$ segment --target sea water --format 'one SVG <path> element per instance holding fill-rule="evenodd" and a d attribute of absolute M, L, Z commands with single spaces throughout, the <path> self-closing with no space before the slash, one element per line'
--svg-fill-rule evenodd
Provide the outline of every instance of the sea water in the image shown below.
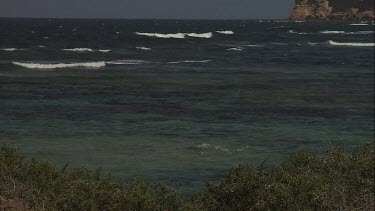
<path fill-rule="evenodd" d="M 259 164 L 266 160 L 267 165 L 277 164 L 299 148 L 318 153 L 330 144 L 336 144 L 348 150 L 358 145 L 374 139 L 374 36 L 372 24 L 334 23 L 295 23 L 263 21 L 101 20 L 47 19 L 0 19 L 0 144 L 10 144 L 17 147 L 27 156 L 49 161 L 60 167 L 70 161 L 69 168 L 84 167 L 91 169 L 102 168 L 105 174 L 109 173 L 117 178 L 126 180 L 134 176 L 141 176 L 150 182 L 162 181 L 177 188 L 181 192 L 190 193 L 203 187 L 206 181 L 221 178 L 226 171 L 236 164 Z"/>

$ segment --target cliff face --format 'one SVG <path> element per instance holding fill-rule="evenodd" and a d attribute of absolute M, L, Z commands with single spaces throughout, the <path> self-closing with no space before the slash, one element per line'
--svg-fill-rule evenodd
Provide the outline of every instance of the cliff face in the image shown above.
<path fill-rule="evenodd" d="M 362 21 L 374 21 L 374 0 L 296 0 L 296 4 L 290 18 L 295 21 L 316 20 L 323 20 Z"/>

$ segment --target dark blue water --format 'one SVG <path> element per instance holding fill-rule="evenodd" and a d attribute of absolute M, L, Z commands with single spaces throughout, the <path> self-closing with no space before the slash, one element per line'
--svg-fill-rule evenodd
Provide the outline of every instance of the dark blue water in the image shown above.
<path fill-rule="evenodd" d="M 149 181 L 163 181 L 178 188 L 181 192 L 189 192 L 201 188 L 205 181 L 219 177 L 233 165 L 245 163 L 259 164 L 265 160 L 270 164 L 279 162 L 300 147 L 317 153 L 328 144 L 337 144 L 349 149 L 374 138 L 374 34 L 373 24 L 352 25 L 348 23 L 294 23 L 259 21 L 192 21 L 158 20 L 90 20 L 0 19 L 0 143 L 16 145 L 28 156 L 48 160 L 60 166 L 70 161 L 70 167 L 102 168 L 105 172 L 125 180 L 133 176 L 142 176 Z"/>

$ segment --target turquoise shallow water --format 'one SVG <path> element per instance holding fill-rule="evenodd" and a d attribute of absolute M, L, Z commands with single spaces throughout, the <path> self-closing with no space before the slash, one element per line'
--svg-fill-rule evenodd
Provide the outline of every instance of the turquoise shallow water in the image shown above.
<path fill-rule="evenodd" d="M 163 181 L 176 187 L 183 192 L 189 193 L 202 187 L 207 180 L 220 178 L 224 172 L 234 165 L 247 163 L 258 164 L 267 159 L 268 166 L 281 161 L 290 153 L 300 148 L 319 153 L 328 144 L 336 144 L 349 149 L 374 138 L 374 94 L 373 47 L 333 46 L 323 42 L 331 39 L 343 43 L 371 43 L 373 34 L 350 35 L 342 34 L 323 35 L 318 32 L 323 29 L 348 30 L 369 30 L 354 28 L 348 24 L 328 25 L 244 22 L 248 26 L 240 28 L 243 22 L 185 22 L 181 25 L 160 21 L 166 26 L 162 30 L 172 32 L 181 31 L 218 30 L 223 27 L 234 30 L 233 38 L 215 34 L 211 39 L 176 39 L 141 38 L 131 35 L 137 22 L 104 21 L 105 27 L 99 37 L 93 37 L 91 32 L 102 25 L 94 21 L 67 21 L 29 20 L 25 22 L 17 20 L 26 26 L 37 24 L 42 37 L 31 37 L 21 40 L 15 36 L 4 39 L 0 47 L 24 48 L 29 50 L 0 51 L 0 143 L 11 144 L 18 147 L 28 156 L 51 161 L 59 167 L 70 161 L 70 167 L 102 168 L 105 173 L 110 173 L 120 179 L 127 179 L 133 176 L 141 176 L 150 181 Z M 121 60 L 131 60 L 133 64 L 109 65 L 100 68 L 78 67 L 55 69 L 39 69 L 16 66 L 12 62 L 47 64 Z M 60 25 L 80 27 L 80 38 L 63 37 L 55 38 L 61 41 L 45 41 L 44 36 L 53 37 Z M 112 49 L 109 53 L 101 54 L 97 52 L 63 52 L 59 50 L 61 42 L 70 47 L 84 47 Z M 15 20 L 2 20 L 0 26 L 26 36 L 21 29 L 12 28 Z M 292 29 L 312 33 L 305 38 L 288 32 Z M 124 35 L 118 39 L 107 41 L 115 32 L 110 30 L 114 27 Z M 142 45 L 153 49 L 146 52 L 133 49 L 131 45 Z M 242 46 L 242 51 L 228 51 L 224 46 Z M 287 30 L 271 29 L 282 24 L 292 28 Z M 263 45 L 254 49 L 244 47 L 249 43 Z M 43 41 L 47 49 L 33 49 Z M 323 43 L 316 46 L 307 44 L 307 42 Z"/>

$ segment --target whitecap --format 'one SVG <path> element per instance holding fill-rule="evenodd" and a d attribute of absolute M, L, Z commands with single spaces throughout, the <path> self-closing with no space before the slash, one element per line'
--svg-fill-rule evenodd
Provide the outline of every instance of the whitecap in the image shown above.
<path fill-rule="evenodd" d="M 356 23 L 352 24 L 349 25 L 353 26 L 367 26 L 370 24 L 364 23 Z"/>
<path fill-rule="evenodd" d="M 322 31 L 319 33 L 326 34 L 344 34 L 347 32 L 343 31 L 334 31 L 324 30 L 326 31 Z"/>
<path fill-rule="evenodd" d="M 20 66 L 31 69 L 48 69 L 67 68 L 79 67 L 90 68 L 100 68 L 106 66 L 105 62 L 103 61 L 99 62 L 91 62 L 71 63 L 55 63 L 51 64 L 43 63 L 31 63 L 15 62 L 11 62 L 15 65 Z"/>
<path fill-rule="evenodd" d="M 213 61 L 211 60 L 187 60 L 183 61 L 177 61 L 173 62 L 169 62 L 167 63 L 172 64 L 187 63 L 205 63 Z"/>
<path fill-rule="evenodd" d="M 343 43 L 337 42 L 330 40 L 328 42 L 329 45 L 338 46 L 345 46 L 360 47 L 371 47 L 375 46 L 374 43 Z"/>
<path fill-rule="evenodd" d="M 106 49 L 102 50 L 98 50 L 98 52 L 107 53 L 113 51 L 110 49 Z"/>
<path fill-rule="evenodd" d="M 136 32 L 134 33 L 138 35 L 152 37 L 163 38 L 167 39 L 168 38 L 183 39 L 185 38 L 185 34 L 181 33 L 171 34 L 167 34 L 151 33 L 146 33 Z"/>
<path fill-rule="evenodd" d="M 232 31 L 216 31 L 217 33 L 229 35 L 233 35 L 235 33 Z"/>
<path fill-rule="evenodd" d="M 136 47 L 137 50 L 143 50 L 148 51 L 153 50 L 151 48 L 143 47 Z"/>
<path fill-rule="evenodd" d="M 200 33 L 202 34 L 194 33 L 186 33 L 187 36 L 191 37 L 200 38 L 204 38 L 208 39 L 213 37 L 213 36 L 212 32 L 207 32 L 209 33 Z"/>
<path fill-rule="evenodd" d="M 234 47 L 233 48 L 229 48 L 225 50 L 232 51 L 242 51 L 243 49 L 244 48 Z"/>
<path fill-rule="evenodd" d="M 49 37 L 43 37 L 43 39 L 49 39 Z"/>
<path fill-rule="evenodd" d="M 10 48 L 1 48 L 0 50 L 5 51 L 13 51 L 22 50 L 24 49 Z"/>
<path fill-rule="evenodd" d="M 75 48 L 71 49 L 61 49 L 65 51 L 82 52 L 92 52 L 93 50 L 89 48 Z"/>
<path fill-rule="evenodd" d="M 370 34 L 375 32 L 373 31 L 360 31 L 354 32 L 338 31 L 322 31 L 319 33 L 326 34 Z"/>

